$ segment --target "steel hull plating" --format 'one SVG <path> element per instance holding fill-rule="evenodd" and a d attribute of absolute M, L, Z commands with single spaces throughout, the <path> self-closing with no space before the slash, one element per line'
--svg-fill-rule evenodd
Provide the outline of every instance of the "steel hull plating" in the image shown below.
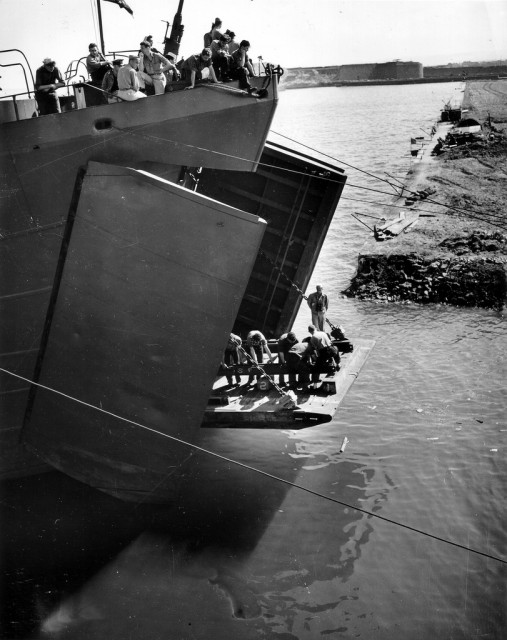
<path fill-rule="evenodd" d="M 200 420 L 265 229 L 265 221 L 141 172 L 93 162 L 76 186 L 75 208 L 68 220 L 46 324 L 37 373 L 38 385 L 31 394 L 24 438 L 31 450 L 60 470 L 110 493 L 155 501 L 167 500 L 173 492 L 173 472 L 196 452 L 180 442 L 198 442 Z"/>
<path fill-rule="evenodd" d="M 65 224 L 79 167 L 92 160 L 144 169 L 175 182 L 189 180 L 183 168 L 201 166 L 228 170 L 240 168 L 244 171 L 253 171 L 261 154 L 276 105 L 276 82 L 270 85 L 268 98 L 260 101 L 228 87 L 202 87 L 193 91 L 174 92 L 133 103 L 107 105 L 0 125 L 0 215 L 2 275 L 0 293 L 2 303 L 0 365 L 28 380 L 32 378 L 55 274 Z M 1 411 L 2 474 L 10 476 L 21 473 L 23 464 L 36 472 L 41 466 L 36 459 L 23 456 L 19 448 L 19 430 L 27 403 L 28 383 L 1 373 L 2 384 Z"/>
<path fill-rule="evenodd" d="M 0 129 L 5 141 L 2 169 L 8 185 L 2 204 L 2 258 L 7 277 L 3 279 L 2 367 L 32 381 L 35 373 L 38 384 L 29 396 L 29 384 L 2 373 L 4 423 L 15 433 L 28 406 L 24 437 L 31 451 L 53 466 L 97 488 L 124 499 L 159 503 L 171 501 L 190 477 L 206 483 L 217 477 L 238 483 L 248 472 L 232 464 L 227 457 L 291 479 L 296 470 L 297 442 L 293 434 L 279 430 L 258 436 L 249 429 L 200 429 L 200 425 L 230 328 L 242 333 L 255 327 L 272 336 L 288 330 L 302 298 L 286 278 L 305 290 L 345 182 L 342 170 L 278 146 L 264 144 L 276 103 L 276 87 L 271 87 L 269 99 L 259 101 L 237 92 L 213 88 L 181 93 L 181 108 L 171 109 L 171 119 L 164 120 L 167 95 L 132 105 L 114 105 L 5 125 Z M 198 113 L 199 95 L 211 97 Z M 89 163 L 84 183 L 80 170 Z M 195 193 L 171 183 L 191 186 Z"/>

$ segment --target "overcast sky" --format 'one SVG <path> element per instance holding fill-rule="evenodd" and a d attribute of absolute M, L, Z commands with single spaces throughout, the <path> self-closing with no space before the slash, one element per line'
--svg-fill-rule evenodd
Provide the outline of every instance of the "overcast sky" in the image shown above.
<path fill-rule="evenodd" d="M 387 61 L 396 59 L 422 62 L 425 66 L 470 60 L 507 59 L 507 0 L 185 0 L 183 12 L 184 35 L 180 52 L 185 57 L 202 49 L 202 36 L 217 15 L 223 20 L 224 27 L 236 31 L 238 38 L 251 41 L 251 55 L 286 67 L 333 65 Z M 63 72 L 71 60 L 86 55 L 89 42 L 99 40 L 96 24 L 95 0 L 0 0 L 0 41 L 3 49 L 14 48 L 24 50 L 34 71 L 46 56 L 54 57 Z M 135 49 L 145 35 L 152 34 L 159 48 L 165 32 L 164 19 L 172 22 L 179 0 L 126 0 L 135 13 L 133 17 L 110 2 L 102 1 L 106 51 Z M 2 95 L 6 95 L 8 75 L 13 71 L 0 68 Z"/>

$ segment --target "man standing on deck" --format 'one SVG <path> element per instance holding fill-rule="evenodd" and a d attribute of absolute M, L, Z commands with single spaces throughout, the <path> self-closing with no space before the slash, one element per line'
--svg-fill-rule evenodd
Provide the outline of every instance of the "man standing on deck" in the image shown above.
<path fill-rule="evenodd" d="M 171 70 L 176 78 L 179 74 L 175 65 L 170 62 L 161 54 L 152 50 L 150 42 L 146 40 L 140 43 L 141 50 L 140 65 L 140 74 L 144 81 L 148 85 L 153 86 L 155 95 L 160 95 L 164 94 L 167 80 L 164 72 Z"/>
<path fill-rule="evenodd" d="M 326 314 L 328 307 L 328 299 L 327 295 L 323 293 L 323 287 L 320 285 L 316 285 L 316 292 L 311 293 L 308 297 L 307 302 L 311 310 L 312 318 L 312 324 L 320 331 L 325 331 L 325 326 Z"/>
<path fill-rule="evenodd" d="M 36 70 L 35 89 L 35 97 L 38 105 L 39 115 L 46 115 L 61 112 L 59 100 L 55 90 L 65 85 L 62 76 L 55 62 L 52 58 L 44 58 L 43 65 Z"/>

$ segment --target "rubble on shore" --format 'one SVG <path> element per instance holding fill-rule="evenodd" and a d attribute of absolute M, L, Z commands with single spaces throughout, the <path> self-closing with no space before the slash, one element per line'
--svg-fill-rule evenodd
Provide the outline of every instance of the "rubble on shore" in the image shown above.
<path fill-rule="evenodd" d="M 462 108 L 467 118 L 474 117 L 481 125 L 481 135 L 464 137 L 461 144 L 444 144 L 437 131 L 424 153 L 429 154 L 408 173 L 405 189 L 393 203 L 393 210 L 386 224 L 377 227 L 359 255 L 357 274 L 344 294 L 362 299 L 411 303 L 443 303 L 456 305 L 500 308 L 504 305 L 507 291 L 507 79 L 492 82 L 472 81 L 467 83 Z M 432 157 L 428 157 L 431 150 L 435 150 Z"/>

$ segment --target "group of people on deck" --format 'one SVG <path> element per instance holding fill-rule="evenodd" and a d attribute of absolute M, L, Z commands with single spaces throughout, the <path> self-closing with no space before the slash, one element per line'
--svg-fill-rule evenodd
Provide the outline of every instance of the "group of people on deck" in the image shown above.
<path fill-rule="evenodd" d="M 148 92 L 158 95 L 164 94 L 168 76 L 173 80 L 179 80 L 180 73 L 175 64 L 153 47 L 153 37 L 149 34 L 140 43 L 139 52 L 129 55 L 127 64 L 120 58 L 114 60 L 110 63 L 100 51 L 95 43 L 89 44 L 89 54 L 86 60 L 86 66 L 91 78 L 91 84 L 98 88 L 106 94 L 109 102 L 115 102 L 119 100 L 133 101 L 145 97 Z"/>
<path fill-rule="evenodd" d="M 249 78 L 256 75 L 249 55 L 250 43 L 246 40 L 236 43 L 234 31 L 227 30 L 222 33 L 222 21 L 217 17 L 209 30 L 204 36 L 204 47 L 200 52 L 180 60 L 177 64 L 175 55 L 170 53 L 165 56 L 154 48 L 152 35 L 147 36 L 141 41 L 139 51 L 129 55 L 126 62 L 122 57 L 109 61 L 94 43 L 90 43 L 86 64 L 87 70 L 91 79 L 90 83 L 103 97 L 103 102 L 133 101 L 144 97 L 148 94 L 160 95 L 164 93 L 168 81 L 182 80 L 187 83 L 186 89 L 193 89 L 198 81 L 206 79 L 215 83 L 227 82 L 231 80 L 238 80 L 240 88 L 252 94 L 255 89 L 251 86 Z M 61 112 L 57 89 L 66 86 L 63 77 L 53 58 L 45 58 L 41 67 L 36 70 L 35 95 L 40 115 L 44 115 Z"/>
<path fill-rule="evenodd" d="M 281 335 L 277 342 L 278 361 L 280 365 L 285 365 L 288 373 L 289 386 L 296 386 L 298 377 L 300 383 L 310 382 L 310 375 L 312 384 L 318 382 L 320 373 L 324 368 L 333 371 L 339 368 L 340 356 L 337 348 L 333 345 L 330 336 L 324 331 L 325 316 L 328 306 L 328 298 L 323 292 L 322 286 L 318 285 L 315 293 L 310 295 L 307 301 L 312 313 L 312 323 L 308 327 L 309 336 L 300 341 L 293 331 Z M 253 330 L 248 333 L 244 349 L 241 337 L 231 333 L 225 352 L 222 366 L 229 385 L 233 385 L 233 374 L 236 384 L 241 384 L 241 378 L 234 366 L 246 361 L 249 368 L 248 386 L 262 375 L 262 371 L 257 365 L 263 365 L 265 355 L 268 363 L 274 363 L 276 359 L 269 347 L 268 342 L 264 335 L 258 330 Z M 285 386 L 285 372 L 279 372 L 279 383 Z"/>

